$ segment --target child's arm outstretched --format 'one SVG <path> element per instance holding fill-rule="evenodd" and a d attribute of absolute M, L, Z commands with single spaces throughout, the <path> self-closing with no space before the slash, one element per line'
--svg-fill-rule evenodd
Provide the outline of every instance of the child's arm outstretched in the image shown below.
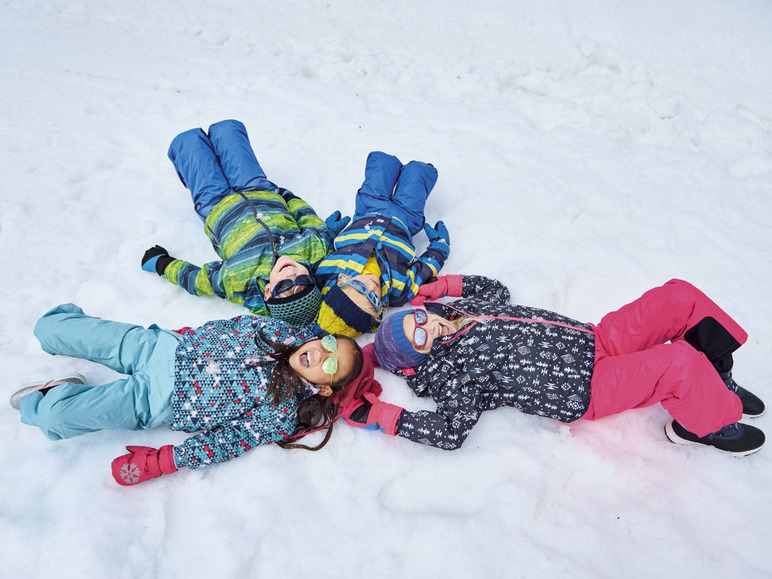
<path fill-rule="evenodd" d="M 282 440 L 291 435 L 295 428 L 294 412 L 290 411 L 283 413 L 280 406 L 271 418 L 262 417 L 259 413 L 249 410 L 239 417 L 212 429 L 204 431 L 185 440 L 181 445 L 175 446 L 174 451 L 175 461 L 178 467 L 197 468 L 209 464 L 226 462 L 241 455 L 255 447 Z"/>
<path fill-rule="evenodd" d="M 422 285 L 419 289 L 416 296 L 411 300 L 411 304 L 421 306 L 427 301 L 433 301 L 443 297 L 456 297 L 473 298 L 479 300 L 502 304 L 509 303 L 510 295 L 508 288 L 500 281 L 480 275 L 454 275 L 439 276 L 435 281 Z"/>
<path fill-rule="evenodd" d="M 346 418 L 347 424 L 368 429 L 379 429 L 390 435 L 396 435 L 413 441 L 447 450 L 459 449 L 479 419 L 481 413 L 478 407 L 480 394 L 474 383 L 467 383 L 462 386 L 453 382 L 463 379 L 460 375 L 449 379 L 437 403 L 437 411 L 423 411 L 411 412 L 381 401 L 374 396 L 365 394 L 365 403 L 356 407 Z"/>
<path fill-rule="evenodd" d="M 253 314 L 265 316 L 269 315 L 260 291 L 250 291 L 250 303 L 245 303 L 245 296 L 233 295 L 228 295 L 222 274 L 223 261 L 214 261 L 207 263 L 200 267 L 186 261 L 169 256 L 167 250 L 157 245 L 145 252 L 142 261 L 142 270 L 154 272 L 168 281 L 182 288 L 193 296 L 214 295 L 236 303 L 243 303 Z"/>
<path fill-rule="evenodd" d="M 112 472 L 117 484 L 128 486 L 156 478 L 164 474 L 172 474 L 182 467 L 195 468 L 208 464 L 225 462 L 242 455 L 254 447 L 285 439 L 295 428 L 287 417 L 294 417 L 294 412 L 284 412 L 282 407 L 277 407 L 273 418 L 264 417 L 251 410 L 246 411 L 243 415 L 224 424 L 191 437 L 178 446 L 166 445 L 157 450 L 149 447 L 127 447 L 129 453 L 116 458 L 112 463 Z"/>
<path fill-rule="evenodd" d="M 405 273 L 405 280 L 397 280 L 393 279 L 391 292 L 389 298 L 389 305 L 396 307 L 403 305 L 417 294 L 421 285 L 428 280 L 438 275 L 450 253 L 450 243 L 448 230 L 442 221 L 438 221 L 434 228 L 425 223 L 424 229 L 430 242 L 425 252 L 410 264 Z M 404 281 L 400 290 L 397 281 Z"/>

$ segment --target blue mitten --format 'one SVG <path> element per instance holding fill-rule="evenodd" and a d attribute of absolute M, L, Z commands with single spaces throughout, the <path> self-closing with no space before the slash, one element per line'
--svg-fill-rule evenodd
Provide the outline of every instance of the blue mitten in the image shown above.
<path fill-rule="evenodd" d="M 330 235 L 333 239 L 339 235 L 345 228 L 351 220 L 349 216 L 341 217 L 341 211 L 336 211 L 325 220 Z"/>
<path fill-rule="evenodd" d="M 439 252 L 446 259 L 448 258 L 450 250 L 449 245 L 449 233 L 444 223 L 441 220 L 436 223 L 434 228 L 427 224 L 424 225 L 424 231 L 425 231 L 430 243 L 428 248 Z"/>

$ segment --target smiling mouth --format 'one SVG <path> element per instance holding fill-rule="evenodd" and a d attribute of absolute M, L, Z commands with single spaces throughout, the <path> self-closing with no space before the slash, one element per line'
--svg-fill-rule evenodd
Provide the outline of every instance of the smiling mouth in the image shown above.
<path fill-rule="evenodd" d="M 300 355 L 299 360 L 300 364 L 305 367 L 310 367 L 311 363 L 310 354 L 309 352 L 305 352 Z"/>

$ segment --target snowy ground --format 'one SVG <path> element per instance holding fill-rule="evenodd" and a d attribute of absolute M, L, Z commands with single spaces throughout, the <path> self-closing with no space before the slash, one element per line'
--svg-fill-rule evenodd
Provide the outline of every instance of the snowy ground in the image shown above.
<path fill-rule="evenodd" d="M 215 257 L 165 152 L 176 133 L 227 118 L 243 120 L 269 178 L 310 201 L 324 217 L 338 207 L 350 214 L 368 151 L 377 149 L 434 163 L 441 176 L 428 205 L 428 220 L 444 219 L 451 231 L 452 254 L 445 271 L 496 275 L 510 286 L 514 300 L 591 321 L 675 276 L 699 285 L 748 329 L 751 340 L 736 354 L 735 376 L 770 403 L 772 244 L 772 6 L 764 0 L 596 1 L 534 0 L 459 2 L 268 2 L 7 0 L 0 5 L 0 261 L 6 288 L 0 307 L 0 361 L 4 397 L 24 382 L 75 368 L 96 383 L 112 376 L 104 367 L 43 354 L 30 330 L 39 315 L 54 304 L 73 301 L 95 316 L 172 328 L 237 315 L 241 308 L 216 299 L 198 299 L 139 269 L 139 257 L 154 242 L 198 264 Z M 264 447 L 226 465 L 184 472 L 127 490 L 113 483 L 108 464 L 128 444 L 176 444 L 185 437 L 168 431 L 104 432 L 54 444 L 19 421 L 15 410 L 0 404 L 0 574 L 4 577 L 578 577 L 772 577 L 772 450 L 742 459 L 667 443 L 662 429 L 669 416 L 659 407 L 569 426 L 504 409 L 486 414 L 461 450 L 450 453 L 342 426 L 319 454 Z M 384 372 L 385 399 L 413 409 L 430 406 Z M 769 415 L 754 422 L 765 429 Z"/>

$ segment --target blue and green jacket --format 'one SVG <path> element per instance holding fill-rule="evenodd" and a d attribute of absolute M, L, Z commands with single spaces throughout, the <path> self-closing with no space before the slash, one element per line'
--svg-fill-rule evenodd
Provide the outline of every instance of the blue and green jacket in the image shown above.
<path fill-rule="evenodd" d="M 355 221 L 335 238 L 333 250 L 322 260 L 316 271 L 316 279 L 324 294 L 336 284 L 339 273 L 354 277 L 361 274 L 369 257 L 374 253 L 380 270 L 381 296 L 385 306 L 397 307 L 403 305 L 416 295 L 421 284 L 438 275 L 445 261 L 444 255 L 430 244 L 426 251 L 418 258 L 408 229 L 398 218 L 377 214 L 368 214 Z"/>
<path fill-rule="evenodd" d="M 207 263 L 201 267 L 176 258 L 165 268 L 163 277 L 180 286 L 193 295 L 215 295 L 244 306 L 256 315 L 269 315 L 263 296 L 274 260 L 271 238 L 278 256 L 288 256 L 308 268 L 312 275 L 318 264 L 327 254 L 331 246 L 331 240 L 325 223 L 305 201 L 284 190 L 234 193 L 224 198 L 212 209 L 205 222 L 205 231 L 221 260 Z"/>
<path fill-rule="evenodd" d="M 176 350 L 174 391 L 172 397 L 173 422 L 170 429 L 196 434 L 173 448 L 177 467 L 196 468 L 206 464 L 225 462 L 240 455 L 257 446 L 285 439 L 292 434 L 297 425 L 296 411 L 299 404 L 314 393 L 311 386 L 294 396 L 276 403 L 267 392 L 270 376 L 277 364 L 263 348 L 269 348 L 260 340 L 254 341 L 260 331 L 273 341 L 291 346 L 299 345 L 312 337 L 307 331 L 300 330 L 278 319 L 244 315 L 231 319 L 211 321 L 198 328 L 187 330 Z"/>

